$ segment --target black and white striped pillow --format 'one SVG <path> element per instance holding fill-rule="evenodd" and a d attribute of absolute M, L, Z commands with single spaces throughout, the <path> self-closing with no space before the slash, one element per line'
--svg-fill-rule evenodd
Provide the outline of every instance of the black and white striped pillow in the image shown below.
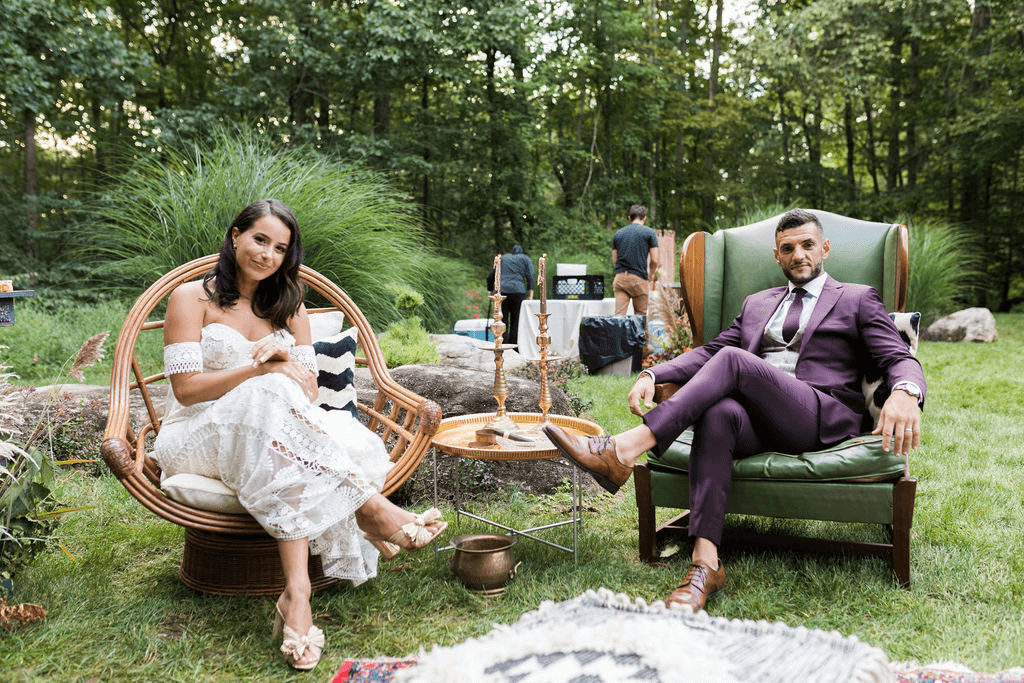
<path fill-rule="evenodd" d="M 865 399 L 866 408 L 872 419 L 872 424 L 876 427 L 880 416 L 881 409 L 889 395 L 889 388 L 882 380 L 882 373 L 880 369 L 872 368 L 862 379 L 862 389 Z M 894 312 L 889 314 L 896 328 L 912 355 L 916 356 L 918 345 L 921 314 L 917 312 Z"/>
<path fill-rule="evenodd" d="M 313 345 L 315 351 L 318 370 L 318 379 L 320 407 L 326 410 L 347 410 L 358 420 L 357 395 L 354 380 L 355 355 L 357 347 L 358 329 L 354 325 L 347 330 L 331 337 L 315 341 Z"/>

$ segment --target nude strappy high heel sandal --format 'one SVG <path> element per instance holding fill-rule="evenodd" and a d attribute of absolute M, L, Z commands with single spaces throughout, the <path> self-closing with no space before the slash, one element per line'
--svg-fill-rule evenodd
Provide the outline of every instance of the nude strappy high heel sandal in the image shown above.
<path fill-rule="evenodd" d="M 404 525 L 387 539 L 366 535 L 367 540 L 376 547 L 385 558 L 393 558 L 400 550 L 415 551 L 429 544 L 446 529 L 448 523 L 440 520 L 441 512 L 436 508 L 431 508 L 421 514 L 415 514 L 413 520 Z"/>
<path fill-rule="evenodd" d="M 309 671 L 315 668 L 320 660 L 325 641 L 324 632 L 313 624 L 304 636 L 300 636 L 284 622 L 284 616 L 279 606 L 275 605 L 276 610 L 272 638 L 283 635 L 283 640 L 280 649 L 286 660 L 291 667 L 300 671 Z M 302 661 L 307 651 L 312 655 L 312 660 Z"/>

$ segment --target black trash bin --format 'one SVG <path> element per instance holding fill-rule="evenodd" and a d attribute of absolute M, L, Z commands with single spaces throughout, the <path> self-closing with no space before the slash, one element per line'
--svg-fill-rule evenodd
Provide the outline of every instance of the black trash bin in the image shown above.
<path fill-rule="evenodd" d="M 581 361 L 586 365 L 590 374 L 627 374 L 640 371 L 642 363 L 642 354 L 646 341 L 645 325 L 646 315 L 619 315 L 617 316 L 586 316 L 582 318 L 579 337 L 579 348 Z M 630 363 L 621 363 L 626 359 L 631 359 Z"/>

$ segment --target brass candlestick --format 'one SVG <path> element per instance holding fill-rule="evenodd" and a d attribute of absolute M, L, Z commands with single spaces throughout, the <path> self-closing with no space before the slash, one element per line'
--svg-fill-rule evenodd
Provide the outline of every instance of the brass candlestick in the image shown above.
<path fill-rule="evenodd" d="M 484 425 L 476 434 L 479 443 L 496 443 L 495 433 L 511 433 L 517 429 L 517 425 L 506 413 L 505 405 L 508 395 L 508 388 L 503 368 L 503 354 L 505 350 L 517 346 L 503 343 L 503 337 L 506 326 L 502 319 L 501 303 L 505 298 L 500 292 L 500 255 L 495 258 L 495 293 L 490 296 L 493 305 L 494 315 L 494 321 L 491 325 L 491 330 L 494 336 L 495 372 L 493 390 L 493 395 L 497 403 L 497 410 L 495 416 Z"/>
<path fill-rule="evenodd" d="M 540 311 L 536 314 L 538 318 L 538 332 L 537 341 L 540 356 L 538 360 L 540 367 L 541 378 L 540 383 L 540 393 L 538 401 L 542 416 L 542 423 L 547 421 L 548 413 L 552 404 L 548 375 L 548 351 L 551 339 L 548 333 L 548 314 L 546 308 L 546 253 L 543 253 L 539 261 L 538 268 L 538 284 L 540 292 Z"/>
<path fill-rule="evenodd" d="M 542 416 L 542 423 L 547 421 L 547 417 L 552 403 L 548 374 L 548 363 L 551 359 L 547 356 L 550 343 L 550 337 L 547 333 L 547 319 L 550 314 L 543 312 L 536 314 L 539 322 L 539 332 L 537 339 L 540 356 L 538 360 L 540 367 L 540 392 L 538 402 Z"/>

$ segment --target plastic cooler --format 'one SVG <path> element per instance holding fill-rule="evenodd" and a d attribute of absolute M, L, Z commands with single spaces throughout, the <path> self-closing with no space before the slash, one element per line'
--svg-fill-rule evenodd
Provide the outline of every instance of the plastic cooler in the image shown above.
<path fill-rule="evenodd" d="M 455 334 L 486 341 L 489 337 L 488 319 L 480 318 L 457 320 L 454 328 Z"/>

